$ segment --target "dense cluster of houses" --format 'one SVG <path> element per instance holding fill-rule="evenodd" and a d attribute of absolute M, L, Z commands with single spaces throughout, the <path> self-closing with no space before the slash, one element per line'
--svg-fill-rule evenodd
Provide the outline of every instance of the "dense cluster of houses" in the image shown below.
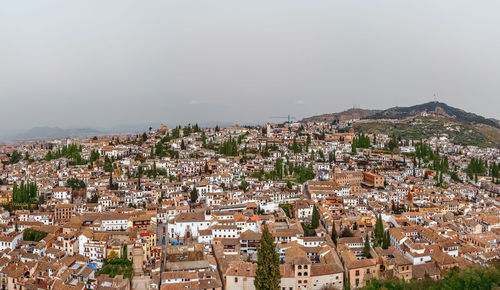
<path fill-rule="evenodd" d="M 410 157 L 415 150 L 414 141 L 399 141 L 400 147 L 390 152 L 385 148 L 391 137 L 380 134 L 368 135 L 372 147 L 352 149 L 351 145 L 357 134 L 351 129 L 341 128 L 346 124 L 296 123 L 283 126 L 209 128 L 204 130 L 194 126 L 153 129 L 139 135 L 113 136 L 28 142 L 0 146 L 0 202 L 3 206 L 0 215 L 0 288 L 10 289 L 254 289 L 258 252 L 263 226 L 267 227 L 273 236 L 280 259 L 281 288 L 285 290 L 360 288 L 373 279 L 421 279 L 427 276 L 437 279 L 453 268 L 476 264 L 487 265 L 500 257 L 500 186 L 489 176 L 470 178 L 464 173 L 472 157 L 492 163 L 500 163 L 499 149 L 456 145 L 438 137 L 421 141 L 447 158 L 456 175 L 440 174 Z M 36 185 L 36 198 L 21 201 L 12 199 L 21 182 Z M 376 221 L 380 219 L 389 244 L 383 246 L 375 242 Z M 74 144 L 78 151 L 50 159 L 47 154 Z M 21 154 L 21 161 L 11 162 L 13 154 Z M 315 218 L 319 219 L 318 227 L 310 228 Z"/>

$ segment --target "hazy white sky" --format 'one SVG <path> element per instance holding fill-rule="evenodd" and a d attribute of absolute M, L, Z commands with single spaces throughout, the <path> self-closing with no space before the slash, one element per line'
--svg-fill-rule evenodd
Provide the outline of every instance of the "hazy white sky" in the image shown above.
<path fill-rule="evenodd" d="M 489 117 L 500 118 L 500 1 L 460 1 L 456 0 L 404 1 L 373 1 L 233 0 L 174 1 L 170 0 L 127 1 L 123 0 L 39 1 L 14 0 L 0 3 L 0 130 L 18 129 L 44 125 L 67 127 L 108 127 L 123 123 L 141 123 L 165 121 L 171 125 L 186 121 L 201 122 L 205 121 L 266 122 L 269 116 L 290 114 L 299 117 L 321 113 L 341 111 L 350 107 L 375 108 L 412 105 L 433 100 L 433 94 L 437 92 L 439 101 Z"/>

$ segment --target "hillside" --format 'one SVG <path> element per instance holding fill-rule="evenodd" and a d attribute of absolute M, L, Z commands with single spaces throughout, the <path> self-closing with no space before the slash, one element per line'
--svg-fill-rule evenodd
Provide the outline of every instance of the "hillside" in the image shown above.
<path fill-rule="evenodd" d="M 500 145 L 500 129 L 480 123 L 480 127 L 452 121 L 443 118 L 431 117 L 419 117 L 414 119 L 405 121 L 403 120 L 394 121 L 388 120 L 363 120 L 354 124 L 354 128 L 356 132 L 368 134 L 373 133 L 380 133 L 400 137 L 403 139 L 417 140 L 434 136 L 439 137 L 446 137 L 452 142 L 456 144 L 477 146 L 482 147 L 494 147 Z"/>
<path fill-rule="evenodd" d="M 494 120 L 485 118 L 476 114 L 472 113 L 456 108 L 446 105 L 448 104 L 437 102 L 428 102 L 428 103 L 407 107 L 395 107 L 384 110 L 365 118 L 370 119 L 404 119 L 419 115 L 425 115 L 427 114 L 445 118 L 453 119 L 459 122 L 474 124 L 482 124 L 499 128 L 500 130 L 500 124 Z"/>
<path fill-rule="evenodd" d="M 427 138 L 433 136 L 446 137 L 453 142 L 457 144 L 481 146 L 482 147 L 500 146 L 500 124 L 498 120 L 485 118 L 476 114 L 452 107 L 440 102 L 431 102 L 408 107 L 394 107 L 384 110 L 374 110 L 352 109 L 339 113 L 325 114 L 303 119 L 302 122 L 332 122 L 336 120 L 343 121 L 354 119 L 362 119 L 354 123 L 354 128 L 357 132 L 368 133 L 381 133 L 390 135 L 399 136 L 404 139 L 416 139 Z"/>
<path fill-rule="evenodd" d="M 340 121 L 346 121 L 356 119 L 363 119 L 381 112 L 382 111 L 376 110 L 370 110 L 355 108 L 354 108 L 338 113 L 331 113 L 314 116 L 308 118 L 304 118 L 301 122 L 317 122 L 315 123 L 324 122 L 332 122 L 337 120 Z"/>

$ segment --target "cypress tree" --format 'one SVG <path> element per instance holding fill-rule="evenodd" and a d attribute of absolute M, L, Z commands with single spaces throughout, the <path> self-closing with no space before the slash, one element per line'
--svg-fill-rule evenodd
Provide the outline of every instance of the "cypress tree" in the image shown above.
<path fill-rule="evenodd" d="M 18 202 L 18 187 L 17 183 L 15 183 L 13 189 L 13 196 L 12 198 L 15 203 Z"/>
<path fill-rule="evenodd" d="M 258 251 L 258 267 L 256 272 L 256 276 L 254 281 L 254 285 L 257 290 L 269 289 L 270 290 L 279 290 L 281 277 L 280 270 L 280 264 L 279 255 L 276 250 L 274 242 L 274 238 L 265 224 L 262 234 Z"/>
<path fill-rule="evenodd" d="M 338 235 L 336 230 L 335 223 L 333 223 L 332 226 L 332 232 L 331 237 L 333 241 L 335 244 L 336 245 L 337 245 L 337 241 Z"/>
<path fill-rule="evenodd" d="M 375 244 L 378 245 L 382 242 L 384 233 L 383 225 L 381 217 L 381 215 L 378 215 L 375 227 L 375 234 L 374 232 L 375 238 Z"/>
<path fill-rule="evenodd" d="M 112 171 L 110 172 L 109 185 L 109 189 L 112 190 L 113 188 L 113 180 Z"/>
<path fill-rule="evenodd" d="M 319 213 L 317 208 L 315 204 L 313 207 L 312 219 L 311 226 L 314 230 L 315 229 L 319 226 Z"/>
<path fill-rule="evenodd" d="M 366 258 L 371 258 L 370 250 L 371 250 L 368 234 L 367 236 L 366 234 L 365 241 L 363 252 L 363 256 Z"/>
<path fill-rule="evenodd" d="M 384 249 L 388 249 L 389 245 L 389 231 L 385 231 L 384 236 L 382 242 L 382 248 Z"/>

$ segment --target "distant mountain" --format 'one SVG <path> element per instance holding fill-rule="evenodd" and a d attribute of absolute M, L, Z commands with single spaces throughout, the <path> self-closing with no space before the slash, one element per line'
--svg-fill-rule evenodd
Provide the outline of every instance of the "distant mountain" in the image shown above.
<path fill-rule="evenodd" d="M 341 121 L 345 121 L 359 119 L 363 119 L 372 116 L 382 111 L 378 110 L 370 110 L 355 108 L 354 108 L 338 113 L 331 113 L 314 116 L 302 119 L 302 122 L 326 122 Z"/>
<path fill-rule="evenodd" d="M 57 127 L 40 126 L 42 127 L 35 127 L 9 138 L 15 141 L 29 141 L 49 139 L 54 139 L 70 137 L 81 137 L 104 134 L 105 133 L 97 129 L 87 128 L 82 128 L 64 129 Z"/>
<path fill-rule="evenodd" d="M 500 126 L 500 120 L 494 118 L 490 118 L 487 120 L 490 120 L 494 122 L 499 126 Z"/>
<path fill-rule="evenodd" d="M 482 124 L 495 127 L 500 128 L 500 124 L 495 120 L 485 118 L 476 114 L 464 111 L 464 110 L 452 107 L 444 103 L 436 102 L 428 102 L 428 103 L 407 107 L 393 107 L 379 112 L 370 116 L 367 116 L 366 119 L 404 119 L 415 116 L 428 114 L 445 118 L 453 119 L 460 122 L 471 124 Z"/>
<path fill-rule="evenodd" d="M 138 123 L 122 124 L 116 125 L 110 128 L 103 128 L 99 129 L 93 128 L 71 128 L 65 129 L 58 127 L 40 126 L 32 128 L 20 133 L 9 132 L 0 136 L 0 140 L 4 142 L 23 141 L 31 141 L 53 139 L 58 139 L 70 137 L 82 137 L 95 136 L 111 134 L 137 134 L 148 131 L 149 127 L 151 127 L 155 129 L 160 127 L 160 123 L 156 122 L 149 123 Z M 212 121 L 197 124 L 203 128 L 219 126 L 231 126 L 236 123 L 221 121 Z M 188 124 L 187 123 L 180 125 L 184 126 Z M 174 124 L 168 127 L 174 127 Z"/>

